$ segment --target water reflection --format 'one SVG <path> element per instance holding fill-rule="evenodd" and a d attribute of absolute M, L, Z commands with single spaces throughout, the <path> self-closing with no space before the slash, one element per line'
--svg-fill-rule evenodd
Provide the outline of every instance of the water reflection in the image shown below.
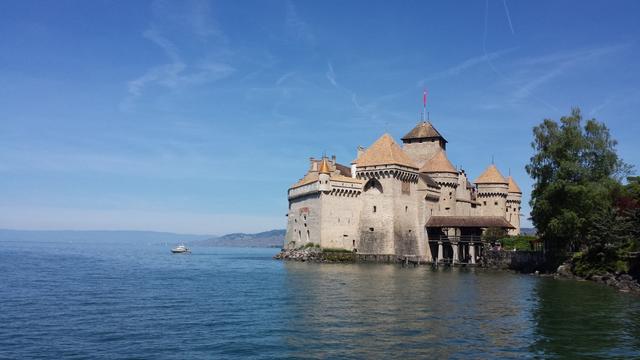
<path fill-rule="evenodd" d="M 536 283 L 535 278 L 505 273 L 461 269 L 433 270 L 427 267 L 403 268 L 393 265 L 341 265 L 286 263 L 286 279 L 284 288 L 290 301 L 287 311 L 297 315 L 289 319 L 287 326 L 290 330 L 284 339 L 290 352 L 288 356 L 307 357 L 311 354 L 318 357 L 354 356 L 359 357 L 378 357 L 383 354 L 398 357 L 415 356 L 428 357 L 479 358 L 516 357 L 528 354 L 533 335 L 532 330 L 534 324 L 532 315 L 537 305 L 535 298 L 531 296 Z"/>
<path fill-rule="evenodd" d="M 532 352 L 552 356 L 588 358 L 601 357 L 640 358 L 640 304 L 636 296 L 618 292 L 600 285 L 587 282 L 564 281 L 545 279 L 536 284 L 534 293 L 540 302 L 534 314 L 536 324 L 535 331 L 535 342 L 531 348 Z"/>

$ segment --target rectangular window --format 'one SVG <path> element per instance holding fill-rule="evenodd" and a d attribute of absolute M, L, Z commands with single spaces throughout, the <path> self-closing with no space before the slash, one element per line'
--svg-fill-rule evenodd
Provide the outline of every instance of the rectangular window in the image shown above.
<path fill-rule="evenodd" d="M 373 212 L 375 213 L 377 210 L 376 206 L 373 206 Z"/>

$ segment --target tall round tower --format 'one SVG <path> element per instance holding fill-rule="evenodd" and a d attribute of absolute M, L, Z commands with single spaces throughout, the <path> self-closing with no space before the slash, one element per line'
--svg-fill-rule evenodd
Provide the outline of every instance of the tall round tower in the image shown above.
<path fill-rule="evenodd" d="M 507 180 L 508 184 L 508 193 L 506 203 L 506 218 L 515 228 L 509 230 L 509 235 L 520 235 L 520 215 L 521 208 L 522 192 L 512 176 L 509 176 Z"/>
<path fill-rule="evenodd" d="M 508 182 L 493 163 L 475 180 L 478 190 L 478 200 L 481 204 L 481 216 L 497 216 L 506 217 L 506 204 L 508 193 Z"/>
<path fill-rule="evenodd" d="M 435 181 L 439 184 L 441 188 L 440 207 L 439 215 L 455 215 L 456 209 L 456 189 L 458 185 L 458 172 L 448 159 L 444 150 L 439 150 L 434 156 L 425 163 L 419 171 L 421 173 L 426 173 Z"/>

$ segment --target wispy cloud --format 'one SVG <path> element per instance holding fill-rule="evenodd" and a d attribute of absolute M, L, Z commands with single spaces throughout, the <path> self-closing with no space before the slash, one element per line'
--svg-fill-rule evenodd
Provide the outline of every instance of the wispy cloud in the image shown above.
<path fill-rule="evenodd" d="M 287 1 L 286 4 L 285 25 L 290 35 L 297 39 L 302 40 L 309 43 L 313 43 L 315 38 L 311 30 L 309 25 L 299 16 L 296 8 L 292 1 Z"/>
<path fill-rule="evenodd" d="M 579 66 L 588 64 L 593 61 L 620 51 L 628 47 L 629 43 L 576 49 L 566 51 L 562 51 L 524 59 L 516 65 L 520 68 L 513 79 L 517 87 L 512 100 L 516 101 L 524 99 L 533 94 L 536 89 L 545 84 L 565 74 L 574 68 Z"/>
<path fill-rule="evenodd" d="M 325 74 L 326 78 L 333 87 L 341 91 L 346 93 L 349 97 L 351 102 L 356 110 L 361 114 L 366 114 L 370 116 L 374 116 L 371 112 L 371 107 L 375 105 L 370 103 L 370 106 L 363 106 L 358 100 L 358 96 L 355 91 L 352 90 L 343 86 L 337 81 L 335 72 L 332 64 L 329 60 L 327 63 L 327 70 Z"/>
<path fill-rule="evenodd" d="M 517 49 L 515 48 L 509 48 L 489 53 L 472 57 L 444 70 L 437 72 L 424 78 L 418 82 L 418 86 L 424 86 L 424 84 L 430 81 L 456 76 L 474 67 L 482 64 L 490 60 L 497 59 Z"/>
<path fill-rule="evenodd" d="M 335 73 L 332 65 L 331 62 L 328 62 L 328 69 L 325 75 L 329 81 L 334 87 L 338 87 L 338 85 L 335 78 Z"/>
<path fill-rule="evenodd" d="M 132 80 L 127 83 L 127 95 L 120 105 L 120 110 L 129 110 L 134 104 L 136 99 L 143 95 L 146 88 L 156 86 L 173 89 L 212 82 L 225 78 L 234 73 L 236 69 L 225 61 L 218 59 L 216 55 L 202 56 L 191 61 L 186 61 L 181 55 L 178 45 L 162 34 L 158 25 L 153 25 L 143 33 L 143 37 L 159 47 L 168 59 L 168 63 L 154 66 L 150 68 L 142 75 Z M 208 3 L 196 2 L 192 11 L 186 12 L 190 17 L 190 21 L 186 21 L 192 29 L 192 36 L 200 38 L 206 38 L 214 36 L 224 42 L 224 37 L 208 16 Z M 225 49 L 219 47 L 218 52 L 222 54 L 228 53 Z M 156 12 L 160 12 L 163 6 L 156 5 Z"/>
<path fill-rule="evenodd" d="M 189 14 L 187 19 L 193 28 L 195 34 L 203 38 L 214 37 L 221 39 L 226 40 L 224 35 L 212 18 L 211 14 L 213 10 L 209 1 L 196 1 L 191 4 L 192 5 L 189 10 Z"/>
<path fill-rule="evenodd" d="M 508 8 L 506 0 L 503 0 L 503 4 L 505 11 L 506 17 L 508 21 L 508 24 L 512 34 L 515 35 L 515 30 L 514 30 L 510 14 L 509 8 Z"/>
<path fill-rule="evenodd" d="M 289 79 L 295 75 L 295 71 L 292 71 L 288 72 L 278 78 L 275 83 L 275 86 L 279 86 L 283 84 Z"/>

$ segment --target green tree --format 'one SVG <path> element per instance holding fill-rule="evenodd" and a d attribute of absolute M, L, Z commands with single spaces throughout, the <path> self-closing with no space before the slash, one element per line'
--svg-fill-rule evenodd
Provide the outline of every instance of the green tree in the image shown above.
<path fill-rule="evenodd" d="M 505 237 L 506 237 L 507 233 L 504 229 L 496 227 L 489 227 L 483 232 L 482 236 L 482 240 L 486 242 L 488 242 L 492 244 L 496 242 L 496 241 Z"/>
<path fill-rule="evenodd" d="M 545 241 L 545 249 L 561 257 L 568 251 L 576 251 L 595 239 L 590 232 L 602 214 L 611 212 L 614 207 L 612 194 L 620 188 L 620 179 L 630 171 L 630 167 L 619 158 L 615 150 L 616 142 L 611 136 L 607 127 L 595 119 L 587 120 L 584 126 L 581 111 L 575 107 L 569 116 L 562 117 L 559 122 L 547 118 L 533 129 L 534 139 L 532 146 L 535 152 L 526 168 L 527 173 L 535 180 L 530 203 L 532 210 L 532 220 L 540 236 Z"/>

